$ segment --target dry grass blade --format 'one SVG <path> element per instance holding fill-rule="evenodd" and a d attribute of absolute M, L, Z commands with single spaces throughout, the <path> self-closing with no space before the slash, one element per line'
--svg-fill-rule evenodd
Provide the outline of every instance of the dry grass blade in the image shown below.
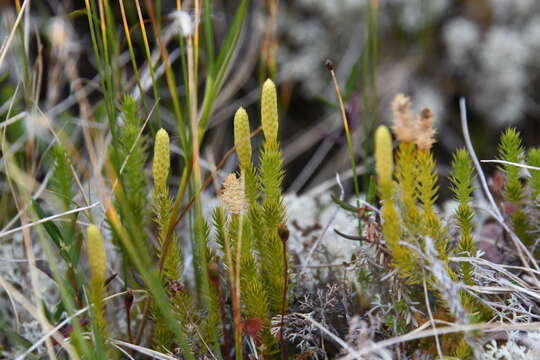
<path fill-rule="evenodd" d="M 540 326 L 540 322 L 522 323 L 514 323 L 510 324 L 506 323 L 485 323 L 479 324 L 459 325 L 447 326 L 429 330 L 413 331 L 404 335 L 381 341 L 369 346 L 364 347 L 356 352 L 359 357 L 394 345 L 412 341 L 429 337 L 455 333 L 468 332 L 473 331 L 496 332 L 516 330 L 527 331 L 536 331 Z"/>
<path fill-rule="evenodd" d="M 100 202 L 96 202 L 86 207 L 81 207 L 57 214 L 47 217 L 31 223 L 26 224 L 16 228 L 5 231 L 0 233 L 0 238 L 5 237 L 9 235 L 43 223 L 68 215 L 79 212 L 88 210 L 100 204 Z"/>
<path fill-rule="evenodd" d="M 131 349 L 155 359 L 168 360 L 177 360 L 177 357 L 165 354 L 145 347 L 129 343 L 119 340 L 113 339 L 109 340 L 114 344 L 125 347 Z"/>
<path fill-rule="evenodd" d="M 496 163 L 510 165 L 522 168 L 533 170 L 540 171 L 540 168 L 538 167 L 532 166 L 525 164 L 518 163 L 501 160 L 481 160 L 481 162 L 486 163 Z"/>
<path fill-rule="evenodd" d="M 13 39 L 16 30 L 24 14 L 27 7 L 30 2 L 30 0 L 25 0 L 20 9 L 19 13 L 13 26 L 8 37 L 0 49 L 0 68 L 1 68 L 8 51 L 10 45 Z"/>

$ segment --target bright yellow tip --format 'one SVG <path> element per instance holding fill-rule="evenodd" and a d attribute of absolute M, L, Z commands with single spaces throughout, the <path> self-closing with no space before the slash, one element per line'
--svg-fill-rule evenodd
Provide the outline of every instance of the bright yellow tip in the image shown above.
<path fill-rule="evenodd" d="M 106 256 L 103 238 L 102 237 L 100 231 L 96 225 L 91 224 L 87 228 L 87 250 L 92 282 L 96 286 L 104 284 L 106 269 Z"/>
<path fill-rule="evenodd" d="M 376 131 L 375 136 L 375 152 L 376 170 L 379 181 L 381 184 L 390 184 L 392 180 L 393 164 L 392 139 L 389 131 L 386 126 L 379 126 Z"/>
<path fill-rule="evenodd" d="M 166 130 L 160 129 L 156 134 L 155 139 L 154 152 L 153 165 L 152 169 L 153 173 L 154 183 L 155 190 L 159 192 L 164 192 L 166 188 L 167 180 L 169 174 L 170 164 L 169 136 Z"/>
<path fill-rule="evenodd" d="M 234 138 L 235 142 L 236 150 L 239 160 L 241 169 L 245 169 L 249 167 L 251 163 L 252 152 L 250 136 L 250 131 L 248 114 L 242 106 L 237 111 L 234 118 Z"/>
<path fill-rule="evenodd" d="M 262 89 L 261 106 L 262 126 L 264 135 L 267 142 L 273 143 L 277 142 L 278 124 L 278 120 L 277 97 L 276 87 L 272 80 L 268 79 L 265 82 Z"/>

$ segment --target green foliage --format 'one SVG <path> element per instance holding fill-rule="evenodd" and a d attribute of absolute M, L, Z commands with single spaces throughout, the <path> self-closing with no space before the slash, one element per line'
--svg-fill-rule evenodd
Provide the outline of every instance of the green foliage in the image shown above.
<path fill-rule="evenodd" d="M 233 21 L 217 57 L 210 67 L 210 72 L 207 76 L 204 100 L 202 107 L 201 120 L 198 127 L 204 132 L 205 131 L 211 116 L 215 100 L 222 86 L 239 39 L 240 35 L 246 16 L 250 1 L 248 0 L 242 0 L 239 4 Z M 212 36 L 209 32 L 207 36 Z"/>
<path fill-rule="evenodd" d="M 423 209 L 420 236 L 430 236 L 434 240 L 437 252 L 443 261 L 447 262 L 448 253 L 447 244 L 446 230 L 442 223 L 440 218 L 433 208 L 438 196 L 438 192 L 439 188 L 437 184 L 438 176 L 435 162 L 431 150 L 419 150 L 417 159 L 419 176 L 417 186 L 417 196 L 420 201 Z"/>
<path fill-rule="evenodd" d="M 154 182 L 153 204 L 154 220 L 158 229 L 158 245 L 156 252 L 158 260 L 164 262 L 162 277 L 167 288 L 167 293 L 177 321 L 182 324 L 188 324 L 188 321 L 195 322 L 190 313 L 193 309 L 192 300 L 188 290 L 180 280 L 183 270 L 183 259 L 178 237 L 173 233 L 168 250 L 163 260 L 163 248 L 166 240 L 168 227 L 171 220 L 171 214 L 173 206 L 173 202 L 169 195 L 167 185 L 170 163 L 168 134 L 161 128 L 156 135 L 156 144 L 154 150 L 153 170 Z M 160 314 L 154 303 L 153 308 L 155 325 L 153 335 L 153 342 L 158 349 L 166 351 L 174 345 L 174 333 L 170 330 L 166 321 Z"/>
<path fill-rule="evenodd" d="M 223 250 L 223 256 L 232 303 L 232 316 L 235 328 L 235 341 L 238 349 L 241 333 L 240 312 L 243 320 L 261 324 L 261 328 L 255 330 L 268 351 L 274 348 L 276 340 L 270 335 L 270 319 L 282 312 L 283 298 L 288 278 L 284 272 L 286 264 L 284 262 L 284 242 L 278 231 L 285 222 L 285 209 L 282 198 L 283 169 L 281 155 L 277 138 L 277 103 L 275 89 L 272 83 L 266 82 L 263 94 L 263 116 L 266 132 L 265 140 L 260 155 L 260 164 L 257 169 L 252 165 L 247 113 L 241 109 L 237 113 L 235 119 L 235 139 L 236 149 L 240 159 L 240 179 L 231 173 L 224 182 L 221 197 L 226 207 L 215 209 L 213 219 L 216 241 Z M 236 356 L 241 356 L 237 351 Z"/>
<path fill-rule="evenodd" d="M 452 172 L 450 179 L 455 199 L 458 203 L 457 207 L 454 214 L 459 232 L 459 237 L 456 251 L 462 256 L 477 257 L 474 234 L 475 221 L 474 223 L 475 214 L 472 205 L 473 198 L 472 194 L 475 189 L 473 185 L 475 178 L 473 165 L 468 153 L 465 149 L 460 149 L 454 153 L 452 163 Z M 466 291 L 460 291 L 460 297 L 465 309 L 471 313 L 470 322 L 480 322 L 484 316 L 487 320 L 491 314 L 491 310 L 486 307 Z M 474 269 L 471 262 L 459 262 L 459 273 L 455 276 L 460 276 L 465 284 L 471 286 L 475 285 L 474 278 Z M 468 358 L 472 355 L 470 346 L 463 338 L 455 350 L 454 355 L 459 358 Z"/>
<path fill-rule="evenodd" d="M 117 141 L 113 140 L 110 151 L 111 163 L 115 165 L 117 176 L 115 187 L 115 195 L 114 204 L 120 217 L 122 225 L 137 243 L 137 249 L 148 249 L 147 243 L 143 237 L 147 214 L 147 181 L 145 176 L 140 176 L 145 173 L 146 153 L 146 142 L 145 137 L 141 135 L 142 120 L 138 113 L 137 105 L 133 98 L 125 95 L 121 107 L 121 111 L 124 124 L 117 135 Z M 124 244 L 115 233 L 114 242 L 119 247 L 125 256 L 124 270 L 127 274 L 127 264 L 133 265 Z"/>
<path fill-rule="evenodd" d="M 473 185 L 474 179 L 474 169 L 470 158 L 466 149 L 457 149 L 453 156 L 452 165 L 452 173 L 450 179 L 455 198 L 460 204 L 469 204 L 472 200 L 472 192 L 476 189 Z"/>
<path fill-rule="evenodd" d="M 474 187 L 472 184 L 474 180 L 473 166 L 469 156 L 465 149 L 459 149 L 453 156 L 452 166 L 453 170 L 450 179 L 455 197 L 458 204 L 455 215 L 460 234 L 457 251 L 473 258 L 476 254 L 473 235 L 474 225 L 474 212 L 472 208 L 472 194 Z M 471 264 L 465 262 L 460 264 L 464 282 L 468 285 L 473 285 L 472 273 L 473 269 Z"/>
<path fill-rule="evenodd" d="M 65 148 L 61 145 L 55 145 L 52 150 L 53 166 L 53 174 L 51 182 L 51 188 L 57 193 L 63 204 L 65 209 L 69 209 L 75 192 L 72 191 L 74 180 L 71 168 L 71 162 L 68 154 Z"/>
<path fill-rule="evenodd" d="M 529 183 L 531 190 L 532 198 L 535 199 L 540 195 L 540 170 L 530 170 L 531 178 L 530 176 Z M 527 160 L 528 165 L 536 167 L 540 167 L 540 148 L 534 148 L 529 150 Z"/>
<path fill-rule="evenodd" d="M 420 220 L 420 215 L 417 208 L 416 199 L 416 185 L 418 173 L 418 170 L 416 162 L 416 154 L 417 150 L 415 144 L 411 142 L 403 142 L 399 144 L 396 154 L 396 178 L 400 191 L 400 200 L 403 205 L 403 216 L 404 220 L 412 229 L 416 229 L 418 227 Z"/>
<path fill-rule="evenodd" d="M 515 128 L 508 128 L 502 135 L 498 146 L 499 154 L 499 159 L 508 162 L 519 163 L 523 160 L 524 154 L 524 150 L 520 136 L 518 132 Z M 506 181 L 504 187 L 504 195 L 507 200 L 513 202 L 518 202 L 524 197 L 524 190 L 519 177 L 520 168 L 512 165 L 504 164 L 500 167 L 506 176 Z"/>
<path fill-rule="evenodd" d="M 144 226 L 144 216 L 147 203 L 146 177 L 140 175 L 144 173 L 147 156 L 146 151 L 147 151 L 146 140 L 144 136 L 139 136 L 141 131 L 142 121 L 138 113 L 137 105 L 132 97 L 126 96 L 123 101 L 121 108 L 121 112 L 124 120 L 124 124 L 121 129 L 118 145 L 118 149 L 114 149 L 118 154 L 117 158 L 125 165 L 123 171 L 120 175 L 120 180 L 124 189 L 129 208 L 133 216 L 141 226 Z"/>
<path fill-rule="evenodd" d="M 279 226 L 285 223 L 285 209 L 282 201 L 281 190 L 283 175 L 281 155 L 277 147 L 272 146 L 264 147 L 261 156 L 260 177 L 261 191 L 263 195 L 263 199 L 261 212 L 262 218 L 262 236 L 258 245 L 258 250 L 261 255 L 261 265 L 263 281 L 268 287 L 270 311 L 274 314 L 279 313 L 281 301 L 281 295 L 284 287 L 283 270 L 284 265 L 282 254 L 282 249 L 283 245 L 278 233 Z"/>
<path fill-rule="evenodd" d="M 245 325 L 252 320 L 258 325 L 259 359 L 274 359 L 277 352 L 277 337 L 271 335 L 271 320 L 286 310 L 289 272 L 283 227 L 287 220 L 283 197 L 284 170 L 279 140 L 278 98 L 275 86 L 270 80 L 264 83 L 261 101 L 261 120 L 264 136 L 261 149 L 251 149 L 248 113 L 241 109 L 235 129 L 235 144 L 240 164 L 240 211 L 220 207 L 213 212 L 213 235 L 202 210 L 201 193 L 215 179 L 212 173 L 204 183 L 199 153 L 217 99 L 228 98 L 222 93 L 249 9 L 250 0 L 238 1 L 229 29 L 217 45 L 212 20 L 214 1 L 202 0 L 201 25 L 196 36 L 177 36 L 180 49 L 178 61 L 167 58 L 171 43 L 164 43 L 167 25 L 161 15 L 162 1 L 126 2 L 129 21 L 126 25 L 130 58 L 136 82 L 127 80 L 120 61 L 124 40 L 119 37 L 115 5 L 108 1 L 87 0 L 85 4 L 95 58 L 101 92 L 87 97 L 72 78 L 87 148 L 79 152 L 79 126 L 67 127 L 60 121 L 51 122 L 51 128 L 72 141 L 51 147 L 52 169 L 50 188 L 61 201 L 61 211 L 55 201 L 49 203 L 26 194 L 2 194 L 2 210 L 8 201 L 7 213 L 28 209 L 30 221 L 41 221 L 41 225 L 32 224 L 30 231 L 47 240 L 41 244 L 49 261 L 46 267 L 40 259 L 37 267 L 52 274 L 62 298 L 54 310 L 47 302 L 36 307 L 53 326 L 88 305 L 89 326 L 74 320 L 71 340 L 81 358 L 97 359 L 118 357 L 109 345 L 114 338 L 166 353 L 178 349 L 180 359 L 241 357 L 251 334 Z M 471 290 L 475 285 L 474 266 L 466 262 L 453 263 L 451 255 L 477 257 L 474 238 L 475 214 L 473 210 L 474 170 L 467 152 L 461 149 L 454 155 L 450 180 L 458 206 L 454 214 L 456 232 L 438 216 L 435 204 L 439 195 L 437 167 L 432 151 L 420 148 L 413 142 L 399 143 L 395 155 L 389 129 L 377 133 L 384 138 L 368 137 L 377 122 L 376 72 L 378 48 L 378 8 L 369 3 L 366 9 L 366 51 L 350 78 L 350 88 L 363 63 L 366 147 L 376 139 L 377 192 L 373 187 L 366 197 L 369 201 L 378 192 L 381 202 L 381 217 L 366 214 L 381 259 L 376 268 L 398 274 L 386 278 L 392 287 L 390 294 L 399 296 L 383 309 L 389 336 L 410 331 L 412 321 L 426 327 L 422 280 L 427 281 L 427 292 L 437 320 L 452 321 L 451 307 L 441 294 L 427 260 L 419 255 L 426 250 L 426 238 L 434 239 L 442 267 L 452 281 L 463 281 Z M 530 198 L 540 196 L 540 171 L 531 170 L 527 184 L 520 177 L 520 169 L 512 165 L 501 165 L 506 177 L 503 195 L 514 230 L 528 246 L 536 209 Z M 6 142 L 1 142 L 7 180 L 33 194 L 35 186 L 16 178 L 23 174 L 45 174 L 39 154 L 45 143 L 37 137 L 12 156 L 5 154 Z M 147 180 L 147 140 L 167 107 L 173 112 L 178 128 L 172 139 L 178 138 L 181 152 L 171 169 L 167 135 L 166 152 L 154 151 L 153 191 Z M 137 295 L 137 306 L 125 306 L 137 334 L 123 333 L 123 319 L 109 326 L 104 299 L 108 293 L 124 292 Z M 523 163 L 526 154 L 516 129 L 504 132 L 499 147 L 499 159 Z M 471 323 L 492 318 L 491 310 L 463 289 L 458 293 Z M 41 97 L 31 93 L 38 84 L 30 84 L 33 59 L 25 51 L 28 47 L 22 36 L 24 100 L 33 102 Z M 123 251 L 116 256 L 105 256 L 105 240 L 94 226 L 85 237 L 81 222 L 111 225 L 103 234 L 112 237 Z M 440 338 L 448 341 L 447 352 L 458 358 L 471 357 L 471 348 L 462 334 Z M 50 221 L 44 218 L 88 202 L 99 201 L 99 207 Z M 359 269 L 358 280 L 365 289 L 379 278 L 371 269 Z M 24 126 L 21 121 L 5 127 L 6 139 L 22 137 Z M 124 270 L 107 286 L 107 258 Z M 16 91 L 0 76 L 2 102 L 9 101 Z M 540 167 L 540 149 L 532 149 L 526 155 L 527 164 Z M 13 324 L 0 323 L 10 338 L 28 348 L 31 344 L 14 336 Z M 147 106 L 149 86 L 141 86 L 148 71 L 155 105 L 150 112 Z M 232 339 L 229 329 L 234 330 L 235 349 L 225 354 L 221 347 Z M 178 188 L 169 185 L 169 172 L 181 178 Z M 193 269 L 184 269 L 185 254 L 193 255 Z M 79 256 L 86 243 L 88 247 L 88 265 Z M 357 215 L 360 209 L 342 202 L 338 204 Z M 192 254 L 185 251 L 182 240 L 191 241 Z M 150 118 L 146 129 L 139 106 Z M 133 94 L 136 85 L 140 91 L 137 98 L 122 94 Z M 422 309 L 413 314 L 409 301 Z M 151 49 L 148 34 L 155 37 L 155 47 Z M 208 245 L 212 235 L 220 249 Z M 159 84 L 162 68 L 167 84 Z M 118 309 L 117 297 L 108 310 Z M 136 5 L 144 6 L 139 20 Z M 81 173 L 82 187 L 73 172 Z M 380 299 L 370 295 L 366 304 Z M 70 109 L 59 116 L 73 116 Z M 347 131 L 349 150 L 354 151 Z M 25 110 L 14 104 L 16 112 Z"/>
<path fill-rule="evenodd" d="M 176 73 L 175 60 L 169 60 L 163 32 L 170 23 L 163 22 L 161 2 L 124 2 L 127 10 L 126 25 L 130 58 L 137 84 L 133 84 L 124 70 L 121 55 L 125 42 L 118 27 L 117 6 L 107 1 L 87 0 L 84 9 L 71 13 L 69 17 L 84 14 L 89 25 L 94 57 L 90 60 L 96 67 L 100 90 L 89 96 L 93 90 L 83 89 L 79 80 L 83 75 L 77 73 L 78 65 L 70 63 L 71 53 L 64 59 L 51 52 L 51 64 L 64 64 L 67 77 L 59 85 L 66 89 L 72 86 L 80 120 L 76 127 L 65 126 L 59 121 L 51 122 L 51 130 L 75 142 L 52 147 L 52 173 L 50 177 L 50 188 L 62 202 L 63 211 L 74 209 L 82 196 L 85 203 L 99 201 L 100 211 L 90 210 L 62 216 L 62 221 L 46 221 L 40 230 L 49 242 L 57 248 L 50 259 L 60 260 L 65 269 L 66 284 L 58 283 L 63 300 L 51 317 L 53 327 L 65 311 L 71 316 L 78 309 L 94 302 L 97 286 L 88 292 L 79 256 L 85 238 L 79 224 L 105 221 L 121 253 L 115 257 L 123 271 L 116 275 L 124 289 L 142 287 L 146 292 L 143 298 L 150 310 L 146 311 L 144 306 L 131 308 L 132 320 L 141 334 L 129 334 L 131 343 L 140 345 L 147 319 L 154 319 L 158 341 L 153 342 L 157 349 L 167 353 L 178 347 L 182 358 L 191 359 L 208 355 L 210 350 L 216 358 L 221 359 L 219 326 L 222 319 L 218 310 L 227 293 L 208 287 L 207 263 L 216 260 L 216 255 L 208 249 L 209 227 L 202 215 L 199 195 L 202 190 L 199 165 L 192 162 L 198 146 L 194 139 L 202 140 L 211 117 L 216 99 L 220 96 L 247 17 L 250 1 L 242 0 L 236 5 L 235 14 L 221 44 L 216 43 L 212 18 L 214 1 L 203 0 L 204 12 L 200 14 L 204 20 L 193 38 L 179 37 L 183 45 L 179 61 L 186 65 L 190 46 L 195 56 L 193 68 L 182 67 L 184 73 Z M 182 176 L 182 183 L 174 202 L 166 185 L 151 195 L 152 208 L 148 207 L 147 158 L 146 134 L 154 132 L 155 120 L 159 121 L 160 107 L 172 106 L 179 128 L 177 134 L 184 155 L 179 163 Z M 240 262 L 250 272 L 241 278 L 246 288 L 245 312 L 269 319 L 258 261 L 251 235 L 251 222 L 239 222 L 231 228 L 232 245 L 243 243 Z M 43 67 L 28 56 L 23 28 L 32 24 L 19 26 L 21 45 L 16 47 L 24 79 L 21 88 L 28 103 L 40 100 L 39 90 Z M 114 358 L 114 354 L 105 353 L 100 349 L 86 351 L 82 334 L 100 335 L 98 329 L 103 327 L 103 313 L 91 310 L 88 316 L 93 326 L 87 327 L 74 322 L 73 340 L 81 358 Z M 148 113 L 147 96 L 141 82 L 144 65 L 149 73 L 156 106 L 162 89 L 157 68 L 163 65 L 169 94 L 162 93 L 164 100 L 149 113 L 159 118 L 150 118 L 146 129 L 139 112 L 139 105 Z M 183 251 L 176 227 L 185 213 L 187 221 L 181 225 L 187 238 L 193 239 L 195 275 L 197 281 L 193 284 L 183 279 Z M 49 173 L 41 165 L 39 151 L 45 146 L 37 136 L 26 144 L 27 153 L 15 154 L 21 161 L 21 169 L 35 175 Z M 38 200 L 15 205 L 6 218 L 21 204 L 39 220 L 60 211 Z M 17 112 L 24 111 L 19 106 L 13 86 L 4 83 L 7 77 L 1 76 L 3 104 L 13 96 Z M 255 170 L 246 170 L 252 200 L 260 197 Z M 6 135 L 23 135 L 24 121 L 17 121 L 7 127 Z M 195 88 L 192 92 L 186 81 L 185 91 L 178 91 L 176 78 L 195 79 Z M 197 120 L 195 132 L 182 121 L 191 116 Z M 191 108 L 191 100 L 204 92 L 204 99 Z M 0 203 L 14 202 L 15 194 L 10 197 L 3 193 Z M 80 148 L 79 129 L 83 129 L 85 148 Z M 49 116 L 73 116 L 70 103 L 70 110 Z M 41 264 L 44 272 L 55 271 L 54 266 Z M 108 339 L 86 336 L 96 339 L 96 348 Z M 100 283 L 103 291 L 104 279 L 92 280 L 92 284 Z M 71 46 L 75 38 L 66 33 Z M 31 191 L 40 183 L 29 183 Z M 183 204 L 186 198 L 196 198 L 192 202 Z M 198 81 L 199 73 L 204 75 L 205 81 Z M 163 260 L 163 271 L 156 266 Z M 137 53 L 144 48 L 143 58 Z M 201 114 L 191 113 L 200 108 Z M 74 170 L 81 179 L 73 177 Z M 164 246 L 170 240 L 166 253 Z M 254 301 L 258 296 L 263 302 Z M 29 21 L 23 18 L 19 24 Z M 135 94 L 136 98 L 123 94 Z M 195 211 L 189 211 L 192 203 Z"/>
<path fill-rule="evenodd" d="M 436 165 L 431 152 L 423 150 L 418 152 L 417 158 L 418 168 L 418 178 L 416 186 L 417 199 L 419 199 L 422 206 L 423 213 L 430 221 L 434 214 L 434 205 L 438 196 L 438 191 Z"/>
<path fill-rule="evenodd" d="M 514 128 L 509 128 L 502 134 L 499 145 L 499 159 L 505 161 L 515 163 L 520 163 L 525 160 L 525 150 L 523 146 L 519 132 Z M 504 164 L 500 167 L 506 176 L 503 194 L 506 201 L 519 206 L 525 195 L 525 189 L 521 181 L 520 176 L 521 168 L 514 165 Z M 525 245 L 531 245 L 534 240 L 530 233 L 531 227 L 529 223 L 527 215 L 519 208 L 510 214 L 513 229 L 520 238 Z"/>
<path fill-rule="evenodd" d="M 375 150 L 376 168 L 378 179 L 379 192 L 382 202 L 382 232 L 390 250 L 392 258 L 393 264 L 398 271 L 399 276 L 409 283 L 413 283 L 417 282 L 416 274 L 418 273 L 417 262 L 417 256 L 411 250 L 400 243 L 403 237 L 402 220 L 397 208 L 395 201 L 396 185 L 392 179 L 393 173 L 393 161 L 391 135 L 386 127 L 381 126 L 376 130 L 375 141 Z M 405 191 L 412 191 L 413 188 Z"/>

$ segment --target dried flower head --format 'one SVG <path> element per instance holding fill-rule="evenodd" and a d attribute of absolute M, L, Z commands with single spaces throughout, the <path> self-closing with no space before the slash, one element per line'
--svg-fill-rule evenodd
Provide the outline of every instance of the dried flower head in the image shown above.
<path fill-rule="evenodd" d="M 394 124 L 392 128 L 399 142 L 414 142 L 416 138 L 416 124 L 414 120 L 414 115 L 412 111 L 412 105 L 410 98 L 401 93 L 396 95 L 391 104 L 393 115 L 393 120 Z"/>
<path fill-rule="evenodd" d="M 433 127 L 433 116 L 432 112 L 428 108 L 424 108 L 418 116 L 418 132 L 416 140 L 416 144 L 420 150 L 429 150 L 436 141 L 435 136 L 436 131 Z"/>
<path fill-rule="evenodd" d="M 230 173 L 226 178 L 224 182 L 221 197 L 223 202 L 227 207 L 231 214 L 240 214 L 245 207 L 245 201 L 244 188 L 241 179 L 237 177 L 235 173 Z"/>
<path fill-rule="evenodd" d="M 186 37 L 191 36 L 194 30 L 196 22 L 190 15 L 188 12 L 181 10 L 177 10 L 170 13 L 173 20 L 174 27 L 179 30 L 180 35 Z"/>
<path fill-rule="evenodd" d="M 36 110 L 32 109 L 31 111 L 28 111 L 24 119 L 24 124 L 28 135 L 31 139 L 35 138 L 44 139 L 48 139 L 49 135 L 49 130 L 52 126 L 51 121 L 44 113 L 36 109 Z"/>
<path fill-rule="evenodd" d="M 74 31 L 70 23 L 66 20 L 60 17 L 54 17 L 48 22 L 47 29 L 47 33 L 51 42 L 52 47 L 56 54 L 60 57 L 64 58 L 74 51 L 75 51 L 77 46 L 73 37 Z"/>

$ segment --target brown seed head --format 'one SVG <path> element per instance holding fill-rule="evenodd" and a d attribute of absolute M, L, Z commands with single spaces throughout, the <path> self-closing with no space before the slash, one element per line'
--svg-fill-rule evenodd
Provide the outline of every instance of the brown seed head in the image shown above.
<path fill-rule="evenodd" d="M 216 281 L 219 280 L 219 276 L 218 267 L 217 263 L 213 262 L 211 262 L 208 264 L 208 268 L 209 276 L 212 281 Z"/>
<path fill-rule="evenodd" d="M 325 65 L 327 69 L 327 70 L 332 71 L 334 71 L 334 62 L 333 64 L 332 60 L 328 59 L 325 61 Z"/>
<path fill-rule="evenodd" d="M 283 224 L 282 223 L 279 227 L 278 231 L 280 238 L 282 242 L 287 242 L 288 239 L 290 234 L 289 230 L 287 226 Z"/>
<path fill-rule="evenodd" d="M 417 147 L 421 150 L 429 150 L 436 141 L 435 136 L 436 131 L 433 127 L 433 116 L 432 112 L 428 108 L 424 108 L 420 113 L 418 117 L 418 134 L 416 140 Z"/>
<path fill-rule="evenodd" d="M 393 120 L 394 124 L 392 128 L 399 142 L 413 142 L 416 138 L 416 124 L 414 120 L 414 116 L 412 110 L 412 105 L 410 98 L 401 93 L 396 95 L 391 104 L 393 115 Z"/>

